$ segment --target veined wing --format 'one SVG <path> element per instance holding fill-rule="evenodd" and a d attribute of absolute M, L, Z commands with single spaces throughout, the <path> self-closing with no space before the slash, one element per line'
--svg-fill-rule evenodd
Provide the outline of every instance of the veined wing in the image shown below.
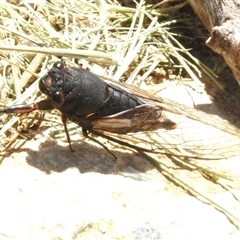
<path fill-rule="evenodd" d="M 104 80 L 110 85 L 118 89 L 122 87 L 131 94 L 146 100 L 159 107 L 159 108 L 166 117 L 176 123 L 176 128 L 170 130 L 162 129 L 132 133 L 129 133 L 125 135 L 119 135 L 119 137 L 122 141 L 130 143 L 134 146 L 145 148 L 154 153 L 159 153 L 182 156 L 186 156 L 197 159 L 222 159 L 240 155 L 240 130 L 219 117 L 191 108 L 170 100 L 153 96 L 141 90 L 131 86 L 116 83 L 109 80 Z M 109 116 L 110 121 L 109 122 L 111 125 L 111 116 Z M 106 133 L 108 135 L 112 134 Z"/>
<path fill-rule="evenodd" d="M 228 133 L 228 131 L 224 131 L 201 122 L 192 120 L 182 116 L 176 116 L 175 119 L 178 127 L 172 130 L 160 129 L 152 131 L 147 131 L 124 134 L 117 134 L 106 132 L 103 134 L 119 139 L 124 143 L 132 144 L 133 148 L 138 147 L 145 149 L 149 152 L 160 154 L 174 155 L 196 159 L 223 159 L 240 155 L 240 140 L 239 135 Z M 228 126 L 224 123 L 226 128 Z M 229 128 L 233 131 L 232 127 Z"/>

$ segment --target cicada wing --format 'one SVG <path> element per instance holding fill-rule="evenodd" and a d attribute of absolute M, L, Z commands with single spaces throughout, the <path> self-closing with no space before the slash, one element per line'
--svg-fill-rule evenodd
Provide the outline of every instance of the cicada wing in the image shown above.
<path fill-rule="evenodd" d="M 117 133 L 124 134 L 131 132 L 146 131 L 152 130 L 160 128 L 169 129 L 176 127 L 176 124 L 172 121 L 164 116 L 161 109 L 153 105 L 144 104 L 131 109 L 101 118 L 97 119 L 91 123 L 94 130 L 100 130 Z"/>
<path fill-rule="evenodd" d="M 183 105 L 168 99 L 156 97 L 140 89 L 130 86 L 112 81 L 113 80 L 104 79 L 105 82 L 117 91 L 124 91 L 143 100 L 152 107 L 151 112 L 154 109 L 159 109 L 159 122 L 168 123 L 173 123 L 170 128 L 165 128 L 164 125 L 155 127 L 155 117 L 145 124 L 142 123 L 141 115 L 133 110 L 128 111 L 136 114 L 131 118 L 123 113 L 106 117 L 106 118 L 95 121 L 93 125 L 93 129 L 98 130 L 102 130 L 107 132 L 120 133 L 126 134 L 117 136 L 122 140 L 136 146 L 142 147 L 154 153 L 157 153 L 190 157 L 197 159 L 221 159 L 230 157 L 240 155 L 240 133 L 239 129 L 220 118 Z M 145 112 L 142 116 L 146 118 Z"/>
<path fill-rule="evenodd" d="M 185 157 L 193 159 L 205 159 L 209 160 L 218 159 L 224 159 L 240 155 L 240 138 L 238 134 L 232 134 L 227 132 L 203 123 L 199 121 L 195 121 L 184 116 L 171 113 L 167 114 L 167 116 L 172 119 L 176 120 L 177 127 L 170 130 L 162 128 L 147 131 L 131 132 L 124 134 L 116 134 L 105 132 L 105 134 L 120 139 L 123 143 L 126 142 L 132 145 L 145 149 L 149 152 L 157 154 L 166 154 L 168 155 Z M 232 131 L 235 128 L 224 122 L 225 127 L 229 127 Z"/>
<path fill-rule="evenodd" d="M 163 114 L 167 113 L 168 118 L 175 122 L 177 118 L 183 116 L 187 119 L 191 119 L 206 124 L 223 131 L 233 135 L 240 136 L 240 130 L 230 124 L 224 120 L 211 114 L 206 113 L 184 105 L 168 99 L 159 97 L 152 95 L 145 91 L 135 87 L 121 83 L 117 83 L 112 80 L 108 79 L 103 79 L 112 87 L 117 89 L 122 88 L 130 94 L 131 94 L 144 100 L 158 108 L 162 110 Z"/>

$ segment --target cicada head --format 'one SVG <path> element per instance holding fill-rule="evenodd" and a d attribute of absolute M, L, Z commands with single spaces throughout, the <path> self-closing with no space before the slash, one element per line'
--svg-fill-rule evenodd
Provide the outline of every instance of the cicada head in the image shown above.
<path fill-rule="evenodd" d="M 39 87 L 42 92 L 48 96 L 51 97 L 53 93 L 58 91 L 62 89 L 62 83 L 63 85 L 62 77 L 62 73 L 66 66 L 65 62 L 61 61 L 55 62 L 51 70 L 49 70 L 47 74 L 44 75 L 41 79 L 39 83 Z"/>
<path fill-rule="evenodd" d="M 78 76 L 78 69 L 76 68 L 67 68 L 66 63 L 63 61 L 58 61 L 53 64 L 53 67 L 49 70 L 47 74 L 42 77 L 39 83 L 39 87 L 42 92 L 48 96 L 51 100 L 53 105 L 60 110 L 63 108 L 67 108 L 68 110 L 69 104 L 69 103 L 74 101 L 76 98 L 76 89 L 79 88 L 79 81 L 81 81 Z M 72 106 L 74 105 L 73 103 Z"/>
<path fill-rule="evenodd" d="M 63 71 L 66 67 L 66 65 L 64 61 L 59 61 L 55 63 L 54 64 L 51 70 L 45 75 L 41 78 L 39 84 L 39 88 L 41 91 L 42 92 L 50 98 L 56 107 L 59 106 L 60 106 L 64 103 L 63 82 Z"/>
<path fill-rule="evenodd" d="M 63 113 L 69 115 L 74 115 L 78 114 L 82 116 L 93 113 L 93 112 L 102 107 L 106 99 L 106 85 L 100 78 L 86 70 L 73 67 L 67 67 L 64 61 L 57 61 L 53 66 L 46 75 L 41 78 L 39 85 L 40 90 L 47 95 L 50 100 L 52 105 Z"/>

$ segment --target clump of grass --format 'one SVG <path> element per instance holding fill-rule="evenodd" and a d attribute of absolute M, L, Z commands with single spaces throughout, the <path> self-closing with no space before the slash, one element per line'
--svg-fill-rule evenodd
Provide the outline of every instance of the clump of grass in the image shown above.
<path fill-rule="evenodd" d="M 38 85 L 36 80 L 44 74 L 58 58 L 64 58 L 68 65 L 75 64 L 77 58 L 84 67 L 98 74 L 139 86 L 143 83 L 154 84 L 169 78 L 171 73 L 177 78 L 183 70 L 196 82 L 200 82 L 201 71 L 205 71 L 210 77 L 215 78 L 214 73 L 191 55 L 176 38 L 176 34 L 171 32 L 171 26 L 178 21 L 189 21 L 185 19 L 175 19 L 171 16 L 186 4 L 186 2 L 180 3 L 170 7 L 161 8 L 154 8 L 141 1 L 134 8 L 122 7 L 115 0 L 88 1 L 90 0 L 71 1 L 67 4 L 58 0 L 53 0 L 41 4 L 31 5 L 23 1 L 18 6 L 9 3 L 1 4 L 0 9 L 0 37 L 2 38 L 0 46 L 1 54 L 0 59 L 2 77 L 1 82 L 1 107 L 22 103 L 34 102 L 39 96 Z M 196 196 L 201 196 L 206 201 L 222 211 L 239 227 L 239 218 L 213 200 L 206 196 L 204 192 L 196 191 L 192 186 L 170 172 L 167 165 L 163 164 L 158 156 L 150 156 L 145 153 L 140 153 L 163 173 Z M 218 184 L 226 177 L 218 171 L 211 171 L 202 164 L 188 159 L 178 158 L 175 155 L 174 160 L 188 165 L 190 169 L 198 170 L 204 176 Z M 2 116 L 3 126 L 0 131 L 1 136 L 14 131 L 18 117 Z M 229 191 L 229 183 L 220 183 Z M 234 182 L 236 178 L 227 176 Z"/>

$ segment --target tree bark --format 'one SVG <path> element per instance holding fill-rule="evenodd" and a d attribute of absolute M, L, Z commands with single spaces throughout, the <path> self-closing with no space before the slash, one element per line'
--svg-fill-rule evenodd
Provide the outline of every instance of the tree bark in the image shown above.
<path fill-rule="evenodd" d="M 240 85 L 240 2 L 237 0 L 187 0 L 193 9 L 205 26 L 212 36 L 206 41 L 207 46 L 211 48 L 214 51 L 223 56 L 226 62 L 231 69 L 235 77 Z"/>

